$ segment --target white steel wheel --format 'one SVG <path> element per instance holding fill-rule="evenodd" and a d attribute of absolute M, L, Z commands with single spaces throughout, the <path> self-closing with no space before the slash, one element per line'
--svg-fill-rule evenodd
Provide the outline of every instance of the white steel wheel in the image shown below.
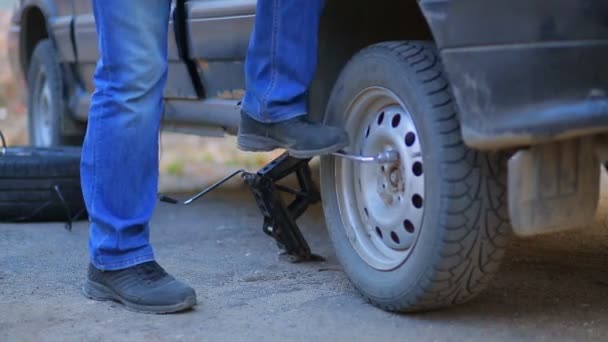
<path fill-rule="evenodd" d="M 391 42 L 374 45 L 357 54 L 344 69 L 335 85 L 328 104 L 325 121 L 332 125 L 341 125 L 348 130 L 351 142 L 347 152 L 373 155 L 388 150 L 397 151 L 400 160 L 392 164 L 364 164 L 329 156 L 323 157 L 321 163 L 321 189 L 327 226 L 337 256 L 350 280 L 371 303 L 390 311 L 412 311 L 427 310 L 464 302 L 473 298 L 482 291 L 498 268 L 511 232 L 507 219 L 504 180 L 504 157 L 472 151 L 462 141 L 456 106 L 452 99 L 449 85 L 433 45 L 425 42 Z"/>
<path fill-rule="evenodd" d="M 383 87 L 369 87 L 357 95 L 347 110 L 349 114 L 345 126 L 352 138 L 351 150 L 362 155 L 375 155 L 383 151 L 392 150 L 398 152 L 400 158 L 397 162 L 390 164 L 381 164 L 359 163 L 344 159 L 336 159 L 336 188 L 341 215 L 344 219 L 347 235 L 354 235 L 353 246 L 360 256 L 371 266 L 379 270 L 391 270 L 403 263 L 415 245 L 422 223 L 424 211 L 424 176 L 422 155 L 418 132 L 409 112 L 394 93 Z"/>

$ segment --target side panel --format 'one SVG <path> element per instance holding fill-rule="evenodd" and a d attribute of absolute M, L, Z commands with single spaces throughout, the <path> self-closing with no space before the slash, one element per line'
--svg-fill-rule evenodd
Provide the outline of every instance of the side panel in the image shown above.
<path fill-rule="evenodd" d="M 20 96 L 20 100 L 24 105 L 25 101 L 25 78 L 20 48 L 20 40 L 22 29 L 20 24 L 21 20 L 21 11 L 17 9 L 13 12 L 7 37 L 7 52 L 12 74 L 16 81 L 16 85 Z"/>
<path fill-rule="evenodd" d="M 25 52 L 32 51 L 36 42 L 43 37 L 45 30 L 51 39 L 53 39 L 59 54 L 60 60 L 69 60 L 72 56 L 72 50 L 69 38 L 69 29 L 72 16 L 72 0 L 23 0 L 16 20 L 19 24 L 21 28 L 20 37 L 20 47 L 21 61 L 24 71 L 29 61 L 29 55 Z M 42 26 L 38 24 L 41 21 L 46 21 Z M 42 18 L 37 14 L 42 12 Z M 26 39 L 27 37 L 36 39 Z"/>
<path fill-rule="evenodd" d="M 244 59 L 249 41 L 249 37 L 253 27 L 256 0 L 228 0 L 224 1 L 202 0 L 192 0 L 187 2 L 189 41 L 192 56 L 208 60 L 240 60 Z"/>
<path fill-rule="evenodd" d="M 60 61 L 65 62 L 70 62 L 74 60 L 74 53 L 73 44 L 71 38 L 71 27 L 73 16 L 73 0 L 56 0 L 53 1 L 55 9 L 55 15 L 48 18 L 51 34 L 54 39 L 59 56 Z"/>
<path fill-rule="evenodd" d="M 608 2 L 603 0 L 443 0 L 420 0 L 420 5 L 431 26 L 437 44 L 441 49 L 464 47 L 515 44 L 572 40 L 588 40 L 603 39 L 608 36 Z"/>
<path fill-rule="evenodd" d="M 420 5 L 430 24 L 439 47 L 445 68 L 450 78 L 455 98 L 459 106 L 463 137 L 468 145 L 481 149 L 501 149 L 535 144 L 608 131 L 608 19 L 608 1 L 598 0 L 422 0 Z"/>
<path fill-rule="evenodd" d="M 76 14 L 74 22 L 76 46 L 76 56 L 78 63 L 78 70 L 82 80 L 83 86 L 87 92 L 92 93 L 94 86 L 92 81 L 96 63 L 99 57 L 98 40 L 92 8 L 92 0 L 80 0 L 75 2 L 75 10 Z M 180 59 L 173 29 L 174 28 L 173 21 L 167 23 L 169 30 L 168 53 L 169 70 L 167 84 L 165 91 L 165 98 L 189 98 L 194 99 L 198 98 L 190 77 L 184 64 Z"/>
<path fill-rule="evenodd" d="M 86 1 L 75 1 L 75 13 L 73 25 L 75 45 L 75 67 L 76 71 L 79 76 L 81 85 L 87 93 L 92 93 L 94 89 L 92 79 L 95 65 L 99 55 L 97 40 L 97 36 L 94 17 L 92 11 L 92 0 Z"/>
<path fill-rule="evenodd" d="M 218 98 L 226 100 L 240 100 L 244 93 L 245 84 L 243 67 L 250 35 L 253 28 L 256 0 L 227 0 L 223 1 L 203 0 L 191 0 L 186 2 L 188 19 L 187 26 L 189 43 L 190 58 L 197 61 L 198 71 L 202 80 L 207 98 Z"/>

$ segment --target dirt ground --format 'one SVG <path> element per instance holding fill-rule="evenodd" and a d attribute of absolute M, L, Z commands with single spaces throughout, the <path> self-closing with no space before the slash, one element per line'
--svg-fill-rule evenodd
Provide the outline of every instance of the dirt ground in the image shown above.
<path fill-rule="evenodd" d="M 79 291 L 84 280 L 87 261 L 87 228 L 85 222 L 78 223 L 72 232 L 66 232 L 61 224 L 0 225 L 0 341 L 182 341 L 511 341 L 606 341 L 608 337 L 608 241 L 605 215 L 598 215 L 598 224 L 585 231 L 540 238 L 513 241 L 500 273 L 488 290 L 473 302 L 446 310 L 422 314 L 400 315 L 384 312 L 368 304 L 350 284 L 334 255 L 326 233 L 320 209 L 316 207 L 301 220 L 301 226 L 314 251 L 326 257 L 326 262 L 294 265 L 278 259 L 276 245 L 261 232 L 261 219 L 249 194 L 242 187 L 217 193 L 191 207 L 160 205 L 153 221 L 152 239 L 159 262 L 176 275 L 190 283 L 198 291 L 200 303 L 194 311 L 172 316 L 143 315 L 125 310 L 116 304 L 95 302 L 82 297 Z"/>

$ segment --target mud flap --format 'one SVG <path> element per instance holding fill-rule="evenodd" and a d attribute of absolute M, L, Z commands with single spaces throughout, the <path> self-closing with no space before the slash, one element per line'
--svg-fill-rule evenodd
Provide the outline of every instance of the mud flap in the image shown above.
<path fill-rule="evenodd" d="M 550 233 L 583 227 L 592 223 L 594 219 L 599 199 L 600 169 L 600 164 L 596 157 L 593 139 L 585 138 L 535 146 L 518 152 L 509 160 L 508 189 L 509 212 L 514 233 L 520 236 L 529 236 Z"/>

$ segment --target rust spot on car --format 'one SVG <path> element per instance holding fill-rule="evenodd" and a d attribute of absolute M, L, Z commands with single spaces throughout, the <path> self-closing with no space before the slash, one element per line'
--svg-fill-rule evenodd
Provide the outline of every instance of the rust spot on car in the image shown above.
<path fill-rule="evenodd" d="M 218 92 L 216 96 L 217 98 L 227 100 L 240 100 L 243 98 L 245 91 L 244 89 L 236 89 L 232 90 L 226 90 Z"/>
<path fill-rule="evenodd" d="M 245 93 L 245 90 L 243 89 L 236 89 L 232 91 L 232 92 L 234 99 L 239 100 L 240 100 L 244 97 Z"/>
<path fill-rule="evenodd" d="M 204 72 L 208 72 L 209 70 L 209 62 L 203 59 L 199 59 L 198 58 L 197 63 L 200 69 L 204 71 Z"/>

